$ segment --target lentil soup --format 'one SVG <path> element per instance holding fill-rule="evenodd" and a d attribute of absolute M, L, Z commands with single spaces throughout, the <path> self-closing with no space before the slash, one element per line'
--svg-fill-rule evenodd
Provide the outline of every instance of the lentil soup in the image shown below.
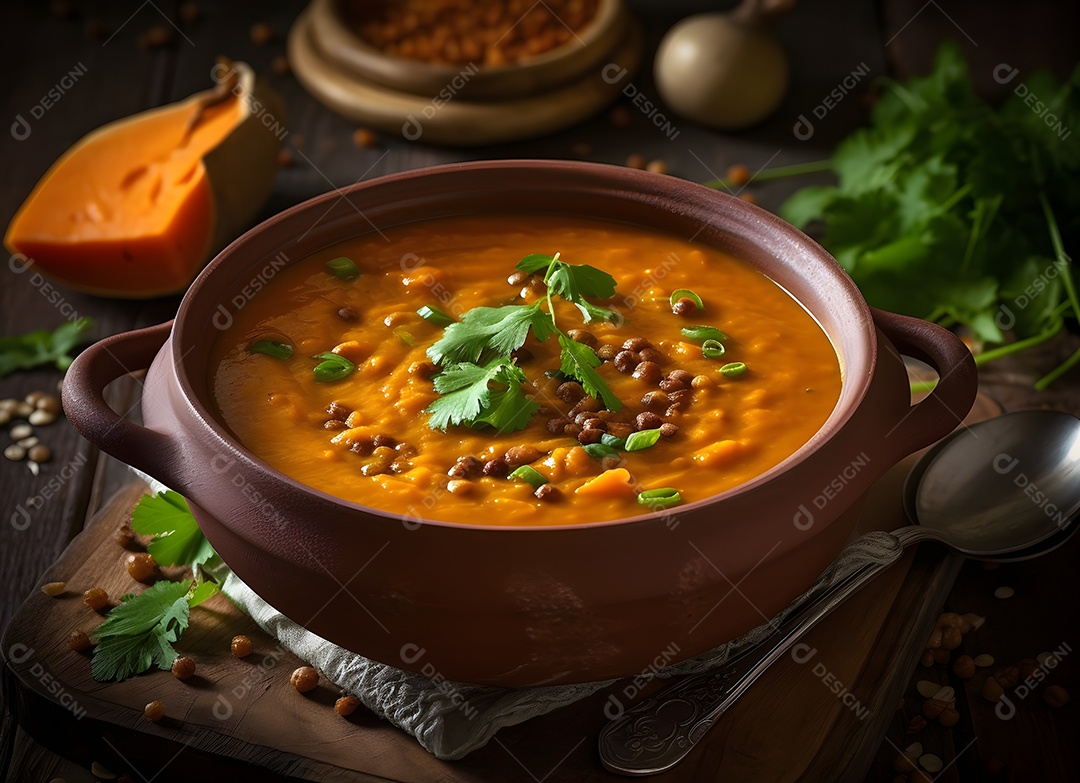
<path fill-rule="evenodd" d="M 344 500 L 411 517 L 484 525 L 561 525 L 625 518 L 701 500 L 737 486 L 782 462 L 815 434 L 837 403 L 842 380 L 838 359 L 825 333 L 801 305 L 765 276 L 719 250 L 622 224 L 549 216 L 498 216 L 430 220 L 350 240 L 295 263 L 277 274 L 235 317 L 213 347 L 214 395 L 223 420 L 243 445 L 282 473 Z"/>

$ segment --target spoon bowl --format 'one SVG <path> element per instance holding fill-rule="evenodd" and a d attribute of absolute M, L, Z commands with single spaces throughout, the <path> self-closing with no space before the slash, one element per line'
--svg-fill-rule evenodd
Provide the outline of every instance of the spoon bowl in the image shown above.
<path fill-rule="evenodd" d="M 1041 542 L 1061 535 L 1080 510 L 1080 419 L 1060 411 L 1021 411 L 981 422 L 955 432 L 925 454 L 908 476 L 904 491 L 905 510 L 917 527 L 919 539 L 935 539 L 972 558 L 993 559 L 1031 547 L 1042 553 Z M 902 538 L 906 528 L 894 532 Z"/>

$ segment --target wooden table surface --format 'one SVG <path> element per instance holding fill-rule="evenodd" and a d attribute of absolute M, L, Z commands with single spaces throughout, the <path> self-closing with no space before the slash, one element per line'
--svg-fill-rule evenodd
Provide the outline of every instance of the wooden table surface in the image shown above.
<path fill-rule="evenodd" d="M 779 112 L 763 126 L 742 134 L 719 134 L 671 117 L 678 134 L 665 134 L 626 100 L 629 126 L 615 126 L 605 113 L 585 124 L 541 139 L 468 150 L 438 149 L 383 136 L 373 148 L 353 144 L 354 127 L 314 102 L 291 76 L 272 74 L 272 62 L 284 52 L 283 38 L 302 3 L 199 2 L 200 20 L 181 23 L 178 2 L 69 2 L 6 3 L 2 13 L 8 33 L 1 55 L 6 128 L 23 116 L 30 132 L 1 134 L 0 215 L 5 226 L 38 178 L 61 153 L 87 132 L 115 119 L 188 96 L 210 85 L 210 68 L 219 53 L 247 62 L 266 75 L 287 101 L 289 116 L 287 146 L 294 150 L 294 165 L 281 170 L 265 216 L 327 190 L 387 173 L 439 163 L 480 158 L 577 158 L 621 164 L 633 153 L 664 161 L 672 175 L 701 182 L 722 174 L 731 163 L 744 163 L 752 170 L 819 159 L 866 117 L 861 95 L 870 77 L 817 119 L 811 139 L 796 139 L 791 130 L 800 115 L 812 114 L 834 87 L 856 70 L 876 77 L 928 47 L 943 30 L 963 31 L 968 17 L 931 2 L 906 15 L 880 14 L 870 3 L 802 4 L 780 25 L 779 33 L 792 59 L 793 85 Z M 55 456 L 35 478 L 24 463 L 0 462 L 0 628 L 87 519 L 127 479 L 124 466 L 94 450 L 62 421 L 40 432 Z M 1075 704 L 1054 715 L 1056 723 L 1020 719 L 1004 724 L 967 693 L 959 694 L 962 720 L 950 735 L 958 760 L 942 773 L 945 780 L 999 780 L 986 767 L 996 757 L 1014 780 L 1075 779 L 1080 770 L 1063 767 L 1065 737 L 1077 735 Z M 1060 595 L 1075 593 L 1076 580 L 1067 573 L 1042 573 L 1036 565 L 1005 566 L 992 574 L 969 562 L 946 605 L 963 613 L 987 602 L 986 592 L 1015 574 L 1037 590 L 993 606 L 992 621 L 1002 639 L 1010 638 L 1017 655 L 1031 655 L 1066 644 L 1080 650 L 1075 623 L 1062 622 Z M 178 297 L 141 301 L 104 300 L 55 287 L 5 265 L 0 271 L 0 335 L 53 327 L 75 315 L 94 318 L 93 339 L 167 320 L 176 312 Z M 1038 396 L 1029 386 L 1036 367 L 1072 349 L 1076 339 L 1058 340 L 1042 353 L 984 372 L 982 388 L 1007 408 L 1044 407 L 1080 412 L 1080 371 Z M 9 709 L 0 710 L 0 775 L 5 781 L 93 779 L 22 732 Z M 714 5 L 692 0 L 642 1 L 629 3 L 645 24 L 647 64 L 662 32 L 681 16 Z M 0 379 L 0 397 L 21 397 L 34 390 L 55 390 L 61 373 L 45 367 Z M 869 779 L 892 780 L 893 745 L 911 741 L 900 712 Z M 126 381 L 113 384 L 110 401 L 120 412 L 137 410 L 138 384 Z M 776 208 L 795 184 L 774 183 L 753 189 L 761 205 Z M 158 25 L 171 32 L 172 43 L 156 50 L 139 46 L 140 37 Z M 255 45 L 248 31 L 255 22 L 267 22 L 277 34 L 273 42 Z M 648 67 L 633 82 L 652 99 L 656 97 Z M 1008 58 L 990 42 L 978 51 L 983 61 Z M 1063 674 L 1075 685 L 1075 661 L 1064 660 Z M 29 508 L 29 518 L 8 519 L 21 506 Z"/>

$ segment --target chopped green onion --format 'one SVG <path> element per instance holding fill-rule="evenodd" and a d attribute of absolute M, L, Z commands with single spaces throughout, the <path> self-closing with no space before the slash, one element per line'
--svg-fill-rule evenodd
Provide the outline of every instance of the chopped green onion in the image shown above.
<path fill-rule="evenodd" d="M 722 343 L 714 339 L 707 339 L 702 344 L 702 355 L 706 358 L 711 359 L 715 359 L 723 356 L 726 350 Z"/>
<path fill-rule="evenodd" d="M 356 365 L 346 358 L 338 354 L 328 352 L 316 355 L 312 358 L 323 360 L 312 369 L 316 381 L 325 383 L 339 381 L 352 374 L 356 369 Z"/>
<path fill-rule="evenodd" d="M 638 496 L 638 503 L 650 509 L 654 510 L 667 509 L 682 503 L 681 495 L 678 490 L 671 488 L 659 488 L 655 489 L 642 491 Z"/>
<path fill-rule="evenodd" d="M 719 372 L 729 378 L 735 378 L 745 373 L 748 369 L 747 365 L 742 362 L 731 362 L 733 363 L 728 363 L 719 368 Z"/>
<path fill-rule="evenodd" d="M 404 327 L 398 327 L 393 329 L 393 333 L 407 345 L 410 346 L 414 345 L 415 340 L 411 333 L 407 331 Z"/>
<path fill-rule="evenodd" d="M 354 279 L 359 276 L 360 270 L 352 260 L 347 257 L 339 257 L 326 262 L 326 266 L 328 271 L 340 279 L 347 281 Z"/>
<path fill-rule="evenodd" d="M 661 434 L 659 429 L 651 429 L 638 431 L 633 433 L 626 439 L 625 450 L 629 452 L 641 450 L 648 448 L 656 444 L 660 438 Z"/>
<path fill-rule="evenodd" d="M 420 317 L 438 327 L 445 327 L 455 322 L 455 319 L 445 312 L 434 306 L 424 305 L 416 311 Z"/>
<path fill-rule="evenodd" d="M 685 298 L 693 301 L 698 310 L 704 310 L 704 305 L 702 299 L 697 293 L 689 289 L 677 289 L 670 294 L 669 302 L 672 307 L 680 300 Z"/>
<path fill-rule="evenodd" d="M 528 483 L 535 489 L 549 482 L 543 475 L 530 466 L 526 465 L 522 465 L 508 475 L 508 479 L 520 479 Z"/>
<path fill-rule="evenodd" d="M 604 433 L 601 438 L 600 442 L 604 445 L 620 450 L 625 449 L 627 439 L 618 437 L 608 433 Z"/>
<path fill-rule="evenodd" d="M 692 325 L 681 329 L 682 335 L 691 341 L 702 342 L 708 340 L 714 340 L 723 343 L 729 339 L 725 333 L 715 327 L 707 325 Z"/>
<path fill-rule="evenodd" d="M 278 359 L 288 359 L 293 354 L 293 349 L 291 345 L 273 340 L 263 339 L 257 341 L 249 347 L 248 352 L 254 354 L 263 354 Z"/>
<path fill-rule="evenodd" d="M 615 448 L 600 442 L 598 443 L 593 443 L 583 446 L 584 451 L 591 457 L 598 460 L 611 457 L 619 458 L 619 451 Z"/>

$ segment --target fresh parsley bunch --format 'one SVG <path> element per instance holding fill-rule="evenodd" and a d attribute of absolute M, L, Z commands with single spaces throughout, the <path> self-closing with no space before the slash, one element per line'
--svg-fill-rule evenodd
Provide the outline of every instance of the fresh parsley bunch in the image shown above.
<path fill-rule="evenodd" d="M 428 349 L 427 355 L 442 370 L 433 380 L 436 392 L 442 395 L 427 408 L 430 428 L 444 430 L 450 425 L 490 426 L 504 433 L 523 429 L 541 406 L 526 396 L 524 386 L 528 380 L 511 355 L 525 344 L 530 332 L 542 343 L 555 334 L 561 348 L 560 372 L 579 381 L 587 394 L 600 399 L 610 411 L 621 410 L 621 403 L 595 369 L 602 363 L 591 348 L 570 339 L 555 323 L 553 299 L 555 295 L 576 306 L 586 324 L 603 321 L 619 324 L 623 319 L 617 312 L 593 304 L 586 298 L 605 299 L 615 295 L 616 282 L 610 274 L 589 265 L 572 265 L 560 260 L 558 255 L 531 254 L 522 259 L 514 268 L 532 275 L 543 271 L 547 297 L 531 304 L 472 308 L 461 319 L 446 326 L 442 337 Z"/>
<path fill-rule="evenodd" d="M 872 305 L 949 325 L 966 326 L 980 346 L 1003 344 L 1010 329 L 1018 340 L 975 356 L 980 363 L 1040 343 L 1062 330 L 1065 318 L 1080 318 L 1080 308 L 1070 260 L 1065 251 L 1080 229 L 1080 136 L 1080 73 L 1080 65 L 1063 85 L 1044 74 L 1023 76 L 1024 90 L 1015 90 L 998 110 L 974 95 L 966 64 L 954 44 L 941 47 L 932 74 L 889 86 L 873 109 L 870 127 L 857 131 L 839 145 L 831 161 L 838 185 L 802 188 L 783 205 L 779 214 L 800 228 L 823 220 L 822 242 L 850 274 Z M 1080 358 L 1080 353 L 1036 384 L 1044 387 Z M 1043 111 L 1023 100 L 1027 95 L 1037 96 Z"/>

